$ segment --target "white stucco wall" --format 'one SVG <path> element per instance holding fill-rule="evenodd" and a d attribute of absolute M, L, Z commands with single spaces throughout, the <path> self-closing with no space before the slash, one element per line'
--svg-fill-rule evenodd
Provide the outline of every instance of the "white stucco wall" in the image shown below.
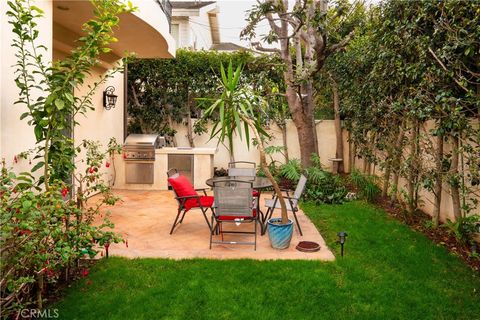
<path fill-rule="evenodd" d="M 6 1 L 0 1 L 1 31 L 0 38 L 1 42 L 0 55 L 0 66 L 1 70 L 0 79 L 0 142 L 0 156 L 6 160 L 7 166 L 14 166 L 14 156 L 35 146 L 35 140 L 32 127 L 27 124 L 27 120 L 19 121 L 20 115 L 28 109 L 23 105 L 13 103 L 18 100 L 19 90 L 15 83 L 15 75 L 14 75 L 16 59 L 15 55 L 16 51 L 11 45 L 14 35 L 11 30 L 6 13 L 9 8 Z M 43 54 L 45 63 L 52 60 L 52 3 L 50 0 L 33 1 L 31 2 L 44 11 L 44 17 L 37 20 L 38 28 L 41 31 L 36 42 L 37 46 L 41 44 L 49 48 L 47 52 Z M 15 164 L 15 168 L 17 172 L 26 171 L 30 168 L 27 161 L 19 160 L 19 163 Z"/>
<path fill-rule="evenodd" d="M 179 37 L 177 45 L 178 48 L 188 48 L 196 50 L 201 50 L 203 49 L 208 50 L 212 44 L 211 29 L 207 11 L 214 9 L 216 5 L 210 5 L 197 10 L 188 10 L 193 13 L 189 16 L 175 16 L 175 10 L 172 19 L 172 24 L 178 24 L 179 28 L 178 37 Z"/>

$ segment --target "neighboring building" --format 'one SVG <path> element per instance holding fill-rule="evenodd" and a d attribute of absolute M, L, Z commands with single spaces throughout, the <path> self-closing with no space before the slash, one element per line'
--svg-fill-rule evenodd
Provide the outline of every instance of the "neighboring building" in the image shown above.
<path fill-rule="evenodd" d="M 111 44 L 112 52 L 101 56 L 102 63 L 87 76 L 84 86 L 76 92 L 80 95 L 103 74 L 115 64 L 120 62 L 125 51 L 134 52 L 141 58 L 172 58 L 175 54 L 175 43 L 169 32 L 170 27 L 168 12 L 165 8 L 165 1 L 145 0 L 133 0 L 133 5 L 139 9 L 133 13 L 121 14 L 120 25 L 115 31 L 116 43 Z M 35 139 L 33 129 L 25 120 L 20 120 L 20 115 L 25 111 L 24 106 L 14 104 L 18 99 L 19 90 L 15 83 L 14 65 L 16 61 L 16 49 L 11 46 L 14 35 L 8 22 L 9 18 L 6 14 L 8 9 L 7 1 L 3 0 L 0 3 L 0 66 L 1 70 L 0 81 L 0 158 L 5 158 L 8 166 L 12 166 L 14 156 L 35 146 Z M 46 46 L 49 50 L 43 55 L 46 63 L 65 57 L 76 45 L 75 41 L 80 37 L 82 24 L 93 16 L 93 8 L 90 1 L 52 0 L 34 0 L 30 2 L 45 11 L 44 17 L 37 21 L 40 32 L 36 43 Z M 77 143 L 84 139 L 99 140 L 105 147 L 111 137 L 115 137 L 119 143 L 123 143 L 125 134 L 124 121 L 125 114 L 124 105 L 124 75 L 118 73 L 99 88 L 92 100 L 96 110 L 87 112 L 86 117 L 78 116 L 75 120 L 79 122 L 72 135 Z M 113 86 L 118 99 L 115 108 L 106 111 L 103 106 L 103 92 L 107 86 Z M 29 169 L 28 161 L 20 161 L 14 168 L 19 171 L 25 171 Z M 80 165 L 78 170 L 85 170 Z"/>
<path fill-rule="evenodd" d="M 171 1 L 172 9 L 172 16 L 171 35 L 176 41 L 178 48 L 186 48 L 194 50 L 209 50 L 213 44 L 220 44 L 220 35 L 218 21 L 218 9 L 216 1 Z"/>
<path fill-rule="evenodd" d="M 241 51 L 248 51 L 253 52 L 252 50 L 236 44 L 231 42 L 223 42 L 219 43 L 213 44 L 212 45 L 210 48 L 210 50 L 226 52 Z"/>

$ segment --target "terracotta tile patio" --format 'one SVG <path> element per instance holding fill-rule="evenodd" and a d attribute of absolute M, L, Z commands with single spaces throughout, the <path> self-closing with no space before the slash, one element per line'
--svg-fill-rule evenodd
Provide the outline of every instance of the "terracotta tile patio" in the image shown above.
<path fill-rule="evenodd" d="M 131 258 L 142 257 L 169 258 L 175 259 L 194 258 L 229 259 L 247 258 L 260 260 L 273 259 L 299 259 L 333 261 L 335 257 L 326 245 L 324 240 L 310 220 L 305 216 L 303 212 L 299 212 L 298 216 L 304 236 L 300 237 L 297 229 L 295 229 L 290 248 L 285 250 L 276 250 L 271 247 L 267 235 L 262 236 L 258 233 L 256 252 L 252 246 L 238 245 L 225 245 L 213 244 L 210 251 L 209 246 L 209 231 L 203 216 L 199 210 L 192 210 L 188 212 L 182 224 L 177 227 L 172 235 L 168 234 L 176 214 L 177 204 L 172 191 L 148 191 L 114 190 L 123 200 L 114 207 L 107 208 L 111 213 L 110 219 L 114 222 L 116 231 L 122 234 L 128 241 L 128 248 L 123 244 L 111 244 L 109 251 L 110 255 L 122 256 Z M 320 244 L 321 250 L 314 253 L 308 253 L 300 252 L 295 249 L 296 244 L 302 240 L 314 241 Z M 248 235 L 225 235 L 225 241 L 231 237 L 236 237 L 231 241 L 241 241 L 243 237 L 250 237 L 245 241 L 250 241 L 253 236 Z M 253 224 L 245 224 L 239 227 L 234 224 L 225 224 L 224 228 L 253 228 Z"/>

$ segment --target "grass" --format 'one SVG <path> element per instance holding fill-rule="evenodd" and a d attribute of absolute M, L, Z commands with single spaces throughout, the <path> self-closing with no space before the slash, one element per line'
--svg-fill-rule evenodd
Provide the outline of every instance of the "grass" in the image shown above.
<path fill-rule="evenodd" d="M 365 203 L 357 201 L 341 205 L 329 205 L 317 206 L 308 203 L 303 205 L 304 211 L 310 216 L 338 257 L 340 255 L 335 233 L 341 230 L 347 230 L 346 256 L 334 262 L 325 263 L 308 261 L 262 261 L 244 260 L 222 261 L 200 259 L 177 261 L 158 259 L 143 259 L 129 260 L 118 258 L 103 260 L 93 267 L 90 277 L 78 281 L 66 293 L 65 298 L 53 307 L 58 308 L 61 319 L 311 319 L 480 319 L 480 277 L 443 248 L 432 243 L 428 239 L 389 217 L 383 212 Z"/>

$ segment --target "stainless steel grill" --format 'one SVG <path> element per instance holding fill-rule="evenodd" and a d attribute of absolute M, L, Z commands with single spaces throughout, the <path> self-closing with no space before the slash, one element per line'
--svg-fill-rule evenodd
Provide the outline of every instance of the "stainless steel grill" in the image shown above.
<path fill-rule="evenodd" d="M 125 174 L 127 184 L 154 184 L 154 171 L 155 149 L 160 148 L 165 146 L 165 138 L 154 134 L 131 134 L 126 138 L 124 146 Z"/>

